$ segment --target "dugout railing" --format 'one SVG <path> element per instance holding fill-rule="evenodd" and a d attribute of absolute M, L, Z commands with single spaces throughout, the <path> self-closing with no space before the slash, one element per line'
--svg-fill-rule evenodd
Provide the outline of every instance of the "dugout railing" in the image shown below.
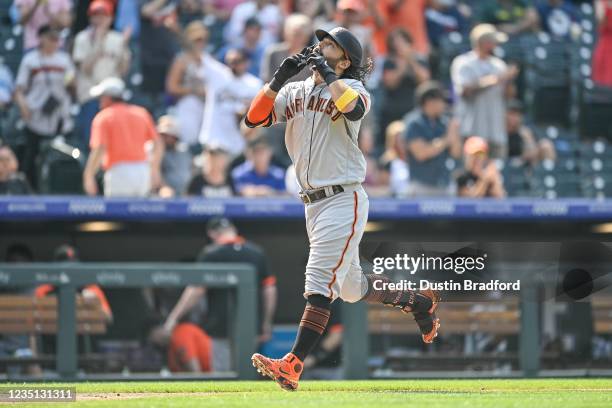
<path fill-rule="evenodd" d="M 189 285 L 204 285 L 210 288 L 216 288 L 236 290 L 236 311 L 233 321 L 232 337 L 235 377 L 241 379 L 252 379 L 256 374 L 249 359 L 256 348 L 256 325 L 257 319 L 255 271 L 251 265 L 225 263 L 221 264 L 199 263 L 190 265 L 173 263 L 78 263 L 71 264 L 53 263 L 33 263 L 20 265 L 10 264 L 0 264 L 0 286 L 7 288 L 25 288 L 45 284 L 54 285 L 57 289 L 57 312 L 58 316 L 56 362 L 56 371 L 61 380 L 86 379 L 86 375 L 78 375 L 76 299 L 77 288 L 90 284 L 97 284 L 102 287 L 125 288 L 156 287 L 183 287 Z"/>

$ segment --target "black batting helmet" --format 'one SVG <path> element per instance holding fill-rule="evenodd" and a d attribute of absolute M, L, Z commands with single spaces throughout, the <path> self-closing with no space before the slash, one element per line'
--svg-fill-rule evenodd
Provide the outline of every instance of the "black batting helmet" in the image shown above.
<path fill-rule="evenodd" d="M 347 29 L 343 27 L 336 27 L 329 31 L 330 32 L 318 28 L 314 33 L 319 41 L 328 36 L 332 38 L 345 52 L 347 54 L 352 66 L 355 68 L 361 67 L 363 56 L 363 52 L 362 47 L 358 39 Z"/>

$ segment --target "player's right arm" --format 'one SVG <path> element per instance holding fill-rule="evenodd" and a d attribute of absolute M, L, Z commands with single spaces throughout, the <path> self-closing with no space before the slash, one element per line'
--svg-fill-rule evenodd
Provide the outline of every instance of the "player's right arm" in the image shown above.
<path fill-rule="evenodd" d="M 286 88 L 282 87 L 289 79 L 301 71 L 307 65 L 306 60 L 312 49 L 312 48 L 305 48 L 299 53 L 290 56 L 283 61 L 273 76 L 272 80 L 263 87 L 255 97 L 250 106 L 245 119 L 245 124 L 249 127 L 268 127 L 275 123 L 283 122 L 285 109 L 287 102 Z"/>

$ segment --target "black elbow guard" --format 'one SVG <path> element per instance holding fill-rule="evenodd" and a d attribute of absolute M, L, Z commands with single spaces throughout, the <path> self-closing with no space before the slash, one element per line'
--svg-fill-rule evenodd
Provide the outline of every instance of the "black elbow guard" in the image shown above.
<path fill-rule="evenodd" d="M 247 116 L 245 116 L 244 121 L 246 126 L 250 128 L 255 128 L 261 126 L 266 127 L 270 127 L 272 124 L 272 116 L 271 114 L 262 121 L 257 123 L 253 123 L 249 121 Z"/>
<path fill-rule="evenodd" d="M 354 108 L 349 112 L 345 112 L 344 115 L 347 119 L 351 121 L 355 121 L 359 120 L 363 118 L 365 114 L 365 106 L 362 99 L 358 96 L 357 101 L 357 102 Z"/>

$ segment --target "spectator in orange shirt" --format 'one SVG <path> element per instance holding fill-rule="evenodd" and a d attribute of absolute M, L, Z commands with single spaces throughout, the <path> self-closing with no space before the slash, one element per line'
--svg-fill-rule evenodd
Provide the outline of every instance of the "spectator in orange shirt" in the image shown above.
<path fill-rule="evenodd" d="M 170 338 L 167 357 L 169 369 L 173 372 L 208 372 L 212 371 L 212 340 L 204 330 L 192 323 L 180 323 L 174 329 Z"/>
<path fill-rule="evenodd" d="M 368 3 L 368 13 L 371 17 L 364 22 L 373 29 L 374 34 L 373 38 L 375 46 L 375 51 L 377 55 L 385 55 L 387 52 L 387 47 L 386 40 L 390 31 L 398 27 L 402 27 L 408 30 L 414 42 L 414 50 L 423 57 L 428 55 L 429 51 L 429 44 L 427 34 L 425 18 L 425 11 L 428 0 L 362 0 Z"/>
<path fill-rule="evenodd" d="M 126 86 L 120 78 L 110 77 L 91 89 L 91 96 L 100 98 L 101 111 L 95 116 L 92 125 L 90 144 L 91 152 L 83 176 L 84 190 L 89 195 L 96 195 L 98 191 L 95 176 L 101 165 L 104 169 L 104 194 L 108 197 L 143 197 L 148 195 L 152 189 L 159 189 L 161 181 L 160 165 L 163 152 L 163 145 L 156 131 L 152 117 L 144 108 L 126 103 L 121 99 Z M 153 143 L 151 159 L 147 159 L 147 146 L 149 142 Z"/>

